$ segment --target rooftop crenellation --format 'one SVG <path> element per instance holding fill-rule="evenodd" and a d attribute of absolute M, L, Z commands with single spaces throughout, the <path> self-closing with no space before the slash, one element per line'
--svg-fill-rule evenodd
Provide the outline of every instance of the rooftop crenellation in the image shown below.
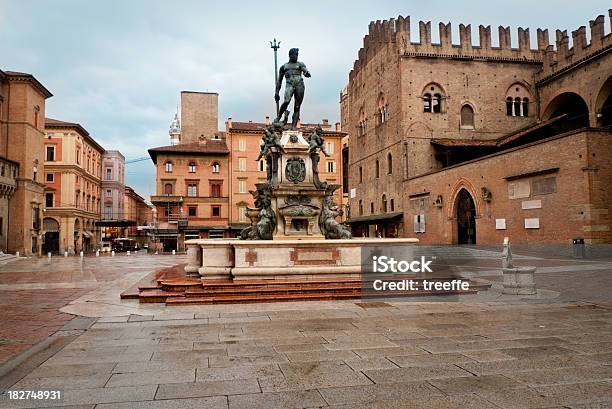
<path fill-rule="evenodd" d="M 498 26 L 498 46 L 492 46 L 492 26 L 479 25 L 478 30 L 478 46 L 472 42 L 472 28 L 470 24 L 459 24 L 459 43 L 453 41 L 451 23 L 438 23 L 439 41 L 435 44 L 432 40 L 431 22 L 418 21 L 419 42 L 411 40 L 411 24 L 409 16 L 401 16 L 387 20 L 370 21 L 368 31 L 363 40 L 363 47 L 359 50 L 358 57 L 353 66 L 353 71 L 358 71 L 364 63 L 382 48 L 392 44 L 396 47 L 401 56 L 413 57 L 482 59 L 543 64 L 543 76 L 549 75 L 593 53 L 605 51 L 612 43 L 612 35 L 605 33 L 604 15 L 600 15 L 589 23 L 591 41 L 587 43 L 586 27 L 583 26 L 572 32 L 572 48 L 566 31 L 556 30 L 556 40 L 554 45 L 550 43 L 548 30 L 538 28 L 536 34 L 536 44 L 532 47 L 529 28 L 518 27 L 518 44 L 512 44 L 510 27 Z M 612 27 L 612 9 L 608 12 Z"/>

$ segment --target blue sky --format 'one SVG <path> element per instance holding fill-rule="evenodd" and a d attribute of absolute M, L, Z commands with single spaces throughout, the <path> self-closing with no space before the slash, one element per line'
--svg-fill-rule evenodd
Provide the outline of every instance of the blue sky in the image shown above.
<path fill-rule="evenodd" d="M 574 30 L 600 14 L 606 15 L 606 32 L 610 31 L 607 1 L 451 1 L 292 1 L 170 1 L 118 0 L 92 1 L 62 0 L 0 0 L 0 69 L 32 72 L 55 96 L 47 101 L 47 116 L 82 124 L 101 145 L 108 149 L 119 149 L 129 159 L 147 156 L 147 148 L 169 144 L 168 128 L 175 112 L 181 90 L 214 91 L 220 93 L 220 128 L 225 119 L 262 121 L 265 116 L 274 114 L 273 87 L 273 55 L 268 42 L 275 37 L 281 41 L 280 60 L 284 60 L 289 47 L 300 47 L 300 60 L 305 62 L 313 75 L 308 81 L 302 116 L 305 122 L 317 122 L 326 117 L 333 123 L 339 120 L 338 99 L 370 21 L 410 15 L 412 22 L 412 40 L 418 39 L 418 20 L 432 21 L 432 37 L 437 40 L 437 26 L 440 21 L 453 23 L 453 41 L 458 42 L 458 23 L 472 24 L 472 39 L 477 42 L 478 24 L 491 25 L 495 45 L 498 25 L 512 26 L 515 46 L 517 27 L 530 27 L 534 46 L 536 27 L 549 28 L 551 41 L 556 28 Z M 128 165 L 125 181 L 146 198 L 154 192 L 154 168 L 150 160 Z"/>

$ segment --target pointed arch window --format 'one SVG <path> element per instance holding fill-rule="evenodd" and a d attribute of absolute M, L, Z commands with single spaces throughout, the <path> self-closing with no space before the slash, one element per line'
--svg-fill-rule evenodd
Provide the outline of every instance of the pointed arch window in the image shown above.
<path fill-rule="evenodd" d="M 165 163 L 165 171 L 169 173 L 171 173 L 173 170 L 173 163 L 169 161 Z"/>
<path fill-rule="evenodd" d="M 189 163 L 188 168 L 188 172 L 191 173 L 195 173 L 197 168 L 196 163 L 192 161 L 192 162 Z"/>
<path fill-rule="evenodd" d="M 392 154 L 390 153 L 388 153 L 387 158 L 387 172 L 390 176 L 393 172 L 393 161 Z"/>
<path fill-rule="evenodd" d="M 215 173 L 219 173 L 220 171 L 220 164 L 217 162 L 213 162 L 212 167 L 212 172 Z"/>
<path fill-rule="evenodd" d="M 380 165 L 379 160 L 376 160 L 375 165 L 375 177 L 378 178 L 380 177 Z"/>
<path fill-rule="evenodd" d="M 385 214 L 387 211 L 387 199 L 386 194 L 383 194 L 382 199 L 382 209 Z"/>

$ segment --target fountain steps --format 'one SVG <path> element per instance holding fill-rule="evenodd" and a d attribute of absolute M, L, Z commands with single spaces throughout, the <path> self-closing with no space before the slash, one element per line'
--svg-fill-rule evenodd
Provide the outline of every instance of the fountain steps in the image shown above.
<path fill-rule="evenodd" d="M 202 280 L 197 278 L 181 276 L 177 269 L 172 269 L 163 274 L 158 274 L 137 284 L 137 288 L 133 288 L 122 294 L 122 298 L 137 298 L 142 303 L 165 303 L 169 305 L 274 302 L 325 300 L 358 299 L 362 297 L 362 280 L 345 278 L 291 279 L 265 280 Z M 428 291 L 420 290 L 416 291 L 394 292 L 393 297 L 409 297 L 440 296 L 474 294 L 491 286 L 471 280 L 469 291 Z M 430 281 L 449 281 L 454 278 L 426 278 Z M 412 279 L 418 283 L 424 279 Z"/>

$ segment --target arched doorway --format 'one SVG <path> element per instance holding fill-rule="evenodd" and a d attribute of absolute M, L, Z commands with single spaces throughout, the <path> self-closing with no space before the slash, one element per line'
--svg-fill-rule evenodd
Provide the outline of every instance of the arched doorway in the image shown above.
<path fill-rule="evenodd" d="M 607 79 L 607 80 L 603 85 L 599 93 L 596 101 L 596 105 L 597 125 L 603 127 L 612 127 L 612 76 Z"/>
<path fill-rule="evenodd" d="M 54 254 L 59 254 L 59 223 L 55 219 L 51 218 L 44 218 L 43 221 L 44 241 L 43 248 L 43 253 L 47 253 L 50 252 Z"/>
<path fill-rule="evenodd" d="M 461 189 L 457 197 L 456 208 L 457 230 L 458 237 L 456 242 L 459 244 L 476 244 L 476 222 L 475 224 L 476 210 L 475 204 L 470 193 L 465 189 Z"/>
<path fill-rule="evenodd" d="M 567 116 L 554 125 L 556 135 L 557 134 L 589 126 L 589 110 L 587 105 L 583 98 L 572 92 L 565 92 L 555 97 L 548 105 L 543 114 L 543 119 L 551 119 L 563 115 Z"/>

